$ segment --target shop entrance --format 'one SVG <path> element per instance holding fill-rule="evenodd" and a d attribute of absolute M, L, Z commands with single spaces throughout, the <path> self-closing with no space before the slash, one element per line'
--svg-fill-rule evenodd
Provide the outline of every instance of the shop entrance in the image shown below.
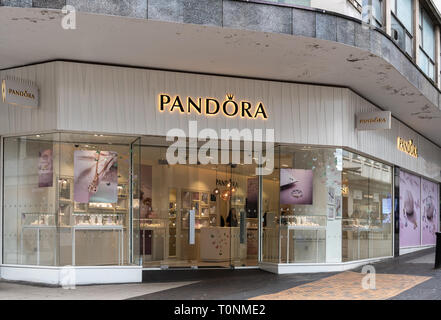
<path fill-rule="evenodd" d="M 140 258 L 145 268 L 205 268 L 218 267 L 223 268 L 247 266 L 257 266 L 258 258 L 258 202 L 259 186 L 254 165 L 177 164 L 171 166 L 166 159 L 167 146 L 139 146 L 139 166 L 133 165 L 138 182 L 134 190 L 139 196 L 135 198 L 134 208 L 140 212 L 133 217 L 139 216 L 139 246 Z"/>

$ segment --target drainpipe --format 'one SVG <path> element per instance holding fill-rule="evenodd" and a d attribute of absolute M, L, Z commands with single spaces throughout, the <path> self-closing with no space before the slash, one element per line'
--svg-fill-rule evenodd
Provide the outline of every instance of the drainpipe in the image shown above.
<path fill-rule="evenodd" d="M 441 40 L 440 38 L 441 36 L 440 31 L 440 27 L 441 26 L 437 25 L 435 27 L 435 79 L 438 88 L 441 88 L 440 77 L 440 45 Z"/>

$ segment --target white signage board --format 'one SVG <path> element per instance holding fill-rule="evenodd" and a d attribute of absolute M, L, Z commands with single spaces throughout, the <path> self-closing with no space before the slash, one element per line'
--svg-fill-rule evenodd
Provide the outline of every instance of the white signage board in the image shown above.
<path fill-rule="evenodd" d="M 195 210 L 190 210 L 189 213 L 189 243 L 190 245 L 194 245 L 195 243 Z"/>
<path fill-rule="evenodd" d="M 370 130 L 386 130 L 391 129 L 391 112 L 387 111 L 379 111 L 381 112 L 376 112 L 360 113 L 356 115 L 356 129 L 361 131 Z"/>
<path fill-rule="evenodd" d="M 2 82 L 2 102 L 8 104 L 26 107 L 36 108 L 39 104 L 39 94 L 38 87 L 31 82 L 30 81 L 13 79 L 3 79 Z"/>

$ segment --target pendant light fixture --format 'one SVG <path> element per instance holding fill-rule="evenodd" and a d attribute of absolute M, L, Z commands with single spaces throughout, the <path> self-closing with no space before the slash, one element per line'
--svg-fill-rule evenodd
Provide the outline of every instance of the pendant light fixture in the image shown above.
<path fill-rule="evenodd" d="M 230 193 L 232 194 L 236 192 L 237 191 L 234 183 L 233 171 L 232 170 L 233 170 L 233 166 L 231 166 L 231 174 L 230 184 L 228 185 L 230 185 L 229 189 L 230 187 Z"/>
<path fill-rule="evenodd" d="M 221 194 L 221 196 L 222 200 L 227 201 L 231 195 L 231 191 L 229 186 L 231 186 L 231 178 L 227 185 L 227 189 L 222 191 Z M 228 180 L 228 171 L 227 173 L 228 168 L 226 165 L 226 177 Z"/>
<path fill-rule="evenodd" d="M 218 195 L 220 194 L 220 191 L 218 187 L 217 186 L 218 179 L 217 176 L 218 170 L 218 166 L 216 166 L 216 186 L 214 190 L 213 189 L 213 194 L 217 196 Z"/>

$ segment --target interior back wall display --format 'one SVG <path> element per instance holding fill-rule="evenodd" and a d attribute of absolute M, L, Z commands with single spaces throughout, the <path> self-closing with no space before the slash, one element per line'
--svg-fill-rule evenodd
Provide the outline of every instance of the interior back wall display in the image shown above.
<path fill-rule="evenodd" d="M 117 153 L 110 151 L 76 150 L 74 153 L 74 201 L 80 203 L 87 203 L 91 202 L 98 203 L 117 203 L 117 197 L 118 178 L 117 167 Z"/>
<path fill-rule="evenodd" d="M 313 205 L 313 170 L 295 169 L 280 169 L 280 203 L 283 205 L 289 205 L 293 204 L 302 205 Z"/>

